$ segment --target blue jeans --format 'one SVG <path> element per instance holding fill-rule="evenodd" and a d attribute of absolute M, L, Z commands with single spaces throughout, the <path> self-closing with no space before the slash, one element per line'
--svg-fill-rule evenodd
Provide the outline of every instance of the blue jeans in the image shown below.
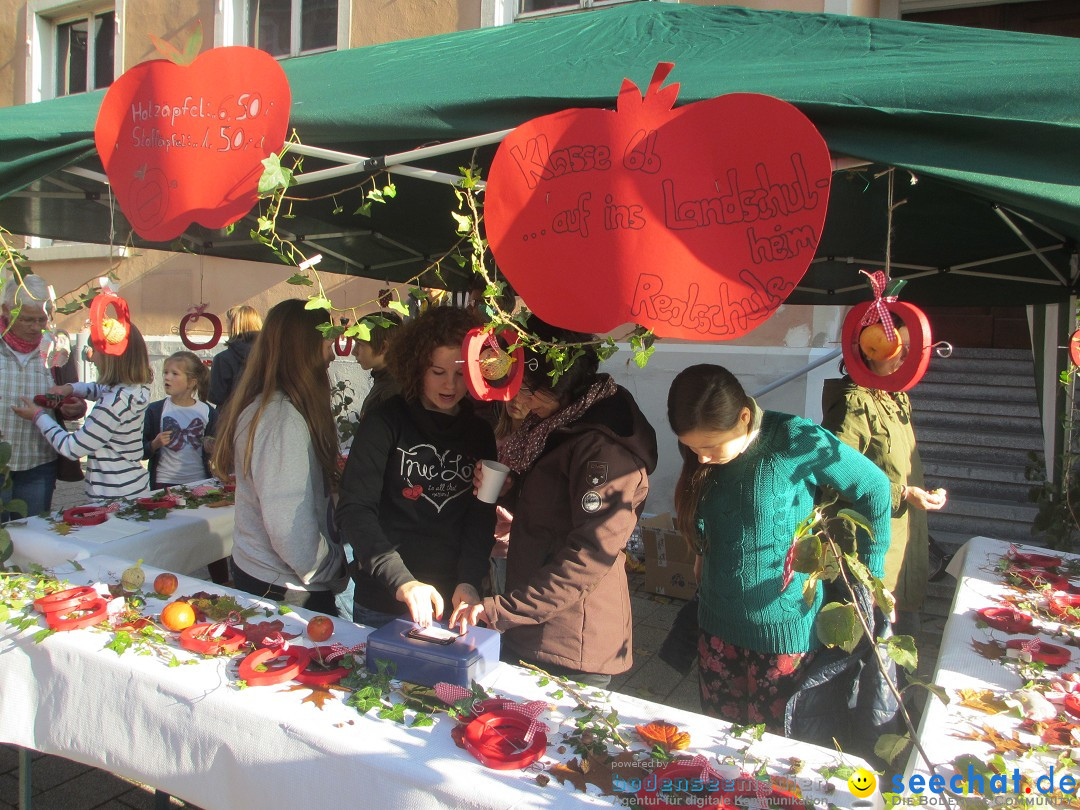
<path fill-rule="evenodd" d="M 386 613 L 368 608 L 354 601 L 352 617 L 354 623 L 363 625 L 377 629 L 399 618 L 410 618 L 407 612 L 403 614 L 394 614 Z"/>
<path fill-rule="evenodd" d="M 56 461 L 49 462 L 26 470 L 9 472 L 10 480 L 9 486 L 4 488 L 2 494 L 5 502 L 18 499 L 25 501 L 27 508 L 27 516 L 34 516 L 50 510 L 56 482 Z M 0 517 L 4 521 L 23 517 L 14 513 L 4 512 Z"/>

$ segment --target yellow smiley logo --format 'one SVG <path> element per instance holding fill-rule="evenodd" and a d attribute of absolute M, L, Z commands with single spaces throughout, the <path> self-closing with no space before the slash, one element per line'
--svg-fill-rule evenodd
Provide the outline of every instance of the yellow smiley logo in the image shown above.
<path fill-rule="evenodd" d="M 866 769 L 859 769 L 848 779 L 848 787 L 851 794 L 858 798 L 864 798 L 872 794 L 876 788 L 876 777 L 872 772 Z"/>

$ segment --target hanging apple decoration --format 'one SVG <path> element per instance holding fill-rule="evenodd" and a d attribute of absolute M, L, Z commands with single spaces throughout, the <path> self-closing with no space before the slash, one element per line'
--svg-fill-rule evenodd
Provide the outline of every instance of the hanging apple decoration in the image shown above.
<path fill-rule="evenodd" d="M 673 108 L 680 85 L 660 86 L 674 65 L 660 62 L 643 97 L 632 81 L 624 80 L 615 110 L 569 109 L 521 124 L 501 143 L 490 170 L 485 203 L 486 233 L 500 269 L 535 314 L 557 326 L 585 332 L 607 332 L 627 322 L 642 324 L 661 336 L 703 340 L 732 340 L 759 326 L 782 304 L 805 273 L 819 243 L 827 209 L 832 169 L 828 147 L 812 123 L 794 106 L 773 97 L 743 92 Z"/>
<path fill-rule="evenodd" d="M 91 302 L 89 315 L 90 325 L 90 342 L 94 350 L 108 355 L 120 356 L 127 350 L 131 326 L 129 309 L 126 300 L 107 287 L 102 287 L 101 291 Z M 116 318 L 110 317 L 106 314 L 111 306 Z"/>
<path fill-rule="evenodd" d="M 288 81 L 279 63 L 266 53 L 251 47 L 233 46 L 206 50 L 186 66 L 162 59 L 140 63 L 123 74 L 108 88 L 95 125 L 95 144 L 120 207 L 136 232 L 147 241 L 166 242 L 180 235 L 192 222 L 218 229 L 237 221 L 256 204 L 258 182 L 263 170 L 261 161 L 282 148 L 287 128 L 291 98 Z"/>
<path fill-rule="evenodd" d="M 179 328 L 179 333 L 182 343 L 190 350 L 195 351 L 214 348 L 220 341 L 223 331 L 222 324 L 219 317 L 212 313 L 204 312 L 209 304 L 203 303 L 194 307 L 182 318 Z M 203 318 L 208 321 L 213 331 L 211 338 L 202 342 L 194 341 L 187 332 L 189 325 Z"/>

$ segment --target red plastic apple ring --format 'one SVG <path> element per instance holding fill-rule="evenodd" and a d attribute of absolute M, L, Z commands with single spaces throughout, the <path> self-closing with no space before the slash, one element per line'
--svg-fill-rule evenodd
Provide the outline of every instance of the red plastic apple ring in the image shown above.
<path fill-rule="evenodd" d="M 173 496 L 161 496 L 157 497 L 145 497 L 136 499 L 136 504 L 142 508 L 150 510 L 175 508 L 178 504 L 178 499 Z"/>
<path fill-rule="evenodd" d="M 1006 573 L 1019 579 L 1031 587 L 1041 587 L 1049 584 L 1055 590 L 1068 592 L 1072 587 L 1066 578 L 1040 568 L 1031 568 L 1026 570 L 1013 569 L 1007 570 Z"/>
<path fill-rule="evenodd" d="M 509 401 L 516 396 L 520 388 L 524 370 L 524 351 L 520 346 L 512 353 L 509 373 L 496 386 L 483 376 L 480 357 L 484 349 L 490 349 L 489 336 L 491 331 L 479 326 L 468 332 L 462 343 L 462 354 L 467 388 L 474 398 L 485 401 Z M 504 329 L 497 334 L 500 341 L 508 346 L 516 343 L 516 336 L 512 329 Z"/>
<path fill-rule="evenodd" d="M 1042 662 L 1050 666 L 1058 667 L 1067 664 L 1071 659 L 1071 654 L 1068 649 L 1036 639 L 1016 639 L 1006 642 L 1006 647 L 1010 649 L 1026 649 L 1026 645 L 1032 648 L 1027 650 L 1031 655 L 1033 660 Z M 1035 644 L 1031 645 L 1033 640 Z"/>
<path fill-rule="evenodd" d="M 236 628 L 227 625 L 222 635 L 212 638 L 206 638 L 205 634 L 215 625 L 207 623 L 193 625 L 181 631 L 179 641 L 181 647 L 190 651 L 207 655 L 217 655 L 223 652 L 235 652 L 247 641 L 245 633 Z"/>
<path fill-rule="evenodd" d="M 126 351 L 130 332 L 130 314 L 126 300 L 111 292 L 103 291 L 94 298 L 90 307 L 90 333 L 93 349 L 109 355 L 120 356 Z M 114 307 L 119 326 L 106 333 L 104 322 L 106 310 L 110 306 Z M 117 334 L 116 330 L 121 330 L 123 334 Z"/>
<path fill-rule="evenodd" d="M 98 624 L 106 619 L 108 604 L 104 598 L 99 597 L 95 599 L 83 602 L 77 605 L 74 610 L 45 613 L 46 623 L 50 628 L 59 631 L 66 631 L 85 628 Z"/>
<path fill-rule="evenodd" d="M 105 507 L 95 506 L 81 506 L 65 509 L 62 514 L 64 522 L 71 525 L 80 526 L 86 526 L 97 525 L 106 521 L 109 517 L 109 513 Z"/>
<path fill-rule="evenodd" d="M 1058 556 L 1044 554 L 1023 552 L 1011 552 L 1006 555 L 1010 561 L 1017 562 L 1036 568 L 1047 569 L 1054 569 L 1062 563 L 1062 558 Z"/>
<path fill-rule="evenodd" d="M 990 627 L 1010 634 L 1030 631 L 1033 621 L 1031 616 L 1013 608 L 1007 607 L 989 607 L 981 609 L 977 612 L 981 620 Z"/>
<path fill-rule="evenodd" d="M 519 714 L 505 711 L 492 711 L 481 715 L 467 724 L 463 737 L 464 747 L 485 766 L 498 770 L 522 769 L 535 762 L 546 750 L 547 738 L 543 730 L 538 729 L 529 745 L 525 747 L 524 738 L 527 730 L 533 721 Z"/>
<path fill-rule="evenodd" d="M 263 648 L 249 654 L 239 665 L 238 677 L 251 686 L 272 685 L 292 680 L 303 671 L 307 664 L 310 654 L 308 648 L 294 644 L 286 650 L 274 648 Z M 284 659 L 284 664 L 269 669 L 270 662 L 280 658 Z M 268 667 L 263 671 L 256 670 L 258 666 Z"/>
<path fill-rule="evenodd" d="M 1068 713 L 1080 719 L 1080 694 L 1074 692 L 1067 695 L 1064 700 L 1063 704 Z"/>
<path fill-rule="evenodd" d="M 886 376 L 873 373 L 863 359 L 858 346 L 862 318 L 874 302 L 864 302 L 853 307 L 844 320 L 841 337 L 843 359 L 849 375 L 854 382 L 863 387 L 893 392 L 907 391 L 920 381 L 928 368 L 933 341 L 929 322 L 923 311 L 905 302 L 885 302 L 887 310 L 902 318 L 911 338 L 908 356 L 896 371 Z"/>
<path fill-rule="evenodd" d="M 1055 594 L 1050 597 L 1048 605 L 1049 610 L 1055 617 L 1063 619 L 1076 618 L 1076 613 L 1070 615 L 1070 611 L 1080 611 L 1080 594 L 1072 593 L 1074 594 Z"/>
<path fill-rule="evenodd" d="M 320 662 L 320 656 L 326 657 L 335 649 L 331 646 L 320 646 L 311 649 L 309 659 L 304 669 L 294 678 L 298 683 L 315 686 L 320 685 L 330 685 L 336 683 L 350 673 L 347 667 L 339 667 L 331 669 L 311 669 L 312 666 L 323 666 Z"/>
<path fill-rule="evenodd" d="M 50 594 L 34 600 L 34 608 L 42 613 L 52 613 L 60 611 L 68 611 L 80 604 L 101 597 L 96 589 L 89 586 L 79 586 Z"/>
<path fill-rule="evenodd" d="M 214 348 L 219 342 L 222 336 L 222 324 L 218 316 L 211 313 L 199 312 L 190 312 L 182 318 L 179 328 L 179 335 L 184 345 L 189 349 L 194 351 Z M 201 318 L 209 320 L 213 328 L 213 335 L 209 340 L 201 343 L 192 340 L 186 332 L 189 324 Z"/>
<path fill-rule="evenodd" d="M 339 357 L 346 357 L 351 355 L 353 350 L 353 337 L 346 337 L 344 346 L 341 342 L 342 335 L 340 335 L 335 338 L 335 354 Z"/>
<path fill-rule="evenodd" d="M 1070 359 L 1074 365 L 1080 366 L 1080 329 L 1071 334 L 1069 342 L 1069 355 Z"/>

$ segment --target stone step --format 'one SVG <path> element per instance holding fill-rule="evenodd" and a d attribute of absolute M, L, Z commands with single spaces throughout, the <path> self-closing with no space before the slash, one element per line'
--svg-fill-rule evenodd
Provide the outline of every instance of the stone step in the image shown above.
<path fill-rule="evenodd" d="M 1031 538 L 1031 521 L 1016 521 L 991 517 L 979 517 L 960 513 L 947 509 L 927 515 L 930 533 L 937 537 L 942 533 L 948 532 L 964 534 L 968 536 L 983 536 L 1010 541 L 1025 542 Z"/>
<path fill-rule="evenodd" d="M 1033 354 L 1031 349 L 994 349 L 959 347 L 954 347 L 951 357 L 942 359 L 954 360 L 981 359 L 1009 361 L 1022 360 L 1033 361 Z"/>
<path fill-rule="evenodd" d="M 954 532 L 936 529 L 933 529 L 929 532 L 937 544 L 945 551 L 949 554 L 954 554 L 976 534 L 965 532 Z M 943 582 L 955 581 L 950 577 L 947 577 Z M 932 586 L 938 583 L 931 583 Z"/>
<path fill-rule="evenodd" d="M 998 415 L 1011 416 L 1019 414 L 1030 414 L 1032 418 L 1038 418 L 1038 411 L 1034 402 L 1025 404 L 1018 408 L 1018 403 L 988 399 L 973 398 L 962 400 L 964 412 L 976 415 Z M 917 388 L 911 395 L 912 408 L 916 425 L 918 425 L 924 414 L 943 412 L 953 413 L 958 411 L 958 400 L 954 398 L 941 398 L 934 396 L 924 396 Z"/>
<path fill-rule="evenodd" d="M 1025 387 L 1005 384 L 980 384 L 970 384 L 960 385 L 953 382 L 928 382 L 924 380 L 914 390 L 918 402 L 934 399 L 947 402 L 961 400 L 988 400 L 1038 406 L 1033 381 Z"/>
<path fill-rule="evenodd" d="M 1003 503 L 996 500 L 969 497 L 967 498 L 949 498 L 945 509 L 931 514 L 948 514 L 956 516 L 969 516 L 975 518 L 988 518 L 1006 521 L 1032 523 L 1038 510 L 1034 504 Z"/>
<path fill-rule="evenodd" d="M 920 433 L 918 444 L 919 452 L 924 464 L 942 461 L 954 463 L 977 463 L 982 464 L 997 463 L 1023 469 L 1028 462 L 1030 453 L 1041 454 L 1041 447 L 1037 450 L 1030 450 L 1022 448 L 989 448 L 984 446 L 963 444 L 953 444 L 947 441 L 939 442 Z"/>
<path fill-rule="evenodd" d="M 982 481 L 961 477 L 950 477 L 926 473 L 926 489 L 943 488 L 947 491 L 950 501 L 955 498 L 985 498 L 1006 503 L 1025 505 L 1030 504 L 1029 493 L 1032 487 L 1029 482 L 1019 483 L 996 481 Z"/>
<path fill-rule="evenodd" d="M 962 368 L 940 368 L 927 372 L 917 386 L 929 384 L 974 385 L 980 386 L 991 383 L 996 386 L 1013 387 L 1025 387 L 1033 385 L 1034 377 L 1034 372 L 1033 368 L 1021 373 L 983 371 L 978 369 L 967 370 Z"/>
<path fill-rule="evenodd" d="M 1027 358 L 1009 359 L 987 358 L 981 356 L 975 357 L 960 357 L 955 354 L 948 358 L 933 357 L 927 371 L 927 375 L 948 375 L 954 373 L 982 373 L 989 376 L 996 376 L 1000 375 L 1033 378 L 1034 372 L 1034 362 L 1029 352 Z"/>
<path fill-rule="evenodd" d="M 922 458 L 925 477 L 939 479 L 943 478 L 968 480 L 983 485 L 993 482 L 1028 486 L 1032 485 L 1025 477 L 1024 466 L 1000 464 L 989 461 L 985 463 L 969 462 L 957 462 L 950 459 L 939 459 L 929 460 Z"/>
<path fill-rule="evenodd" d="M 1033 414 L 1019 413 L 1016 409 L 1010 414 L 973 414 L 965 407 L 959 410 L 955 405 L 951 411 L 926 409 L 914 412 L 913 420 L 916 430 L 920 432 L 926 428 L 954 429 L 963 432 L 971 431 L 997 433 L 1002 431 L 1018 434 L 1033 434 L 1042 439 L 1042 424 L 1037 412 Z"/>
<path fill-rule="evenodd" d="M 921 428 L 917 437 L 921 455 L 923 443 L 929 443 L 962 446 L 974 446 L 986 448 L 1020 450 L 1025 451 L 1041 451 L 1043 446 L 1041 434 L 1018 433 L 1002 430 L 987 432 L 982 431 L 977 424 L 973 424 L 968 430 L 959 430 L 935 427 Z M 999 459 L 986 459 L 1007 463 Z"/>

